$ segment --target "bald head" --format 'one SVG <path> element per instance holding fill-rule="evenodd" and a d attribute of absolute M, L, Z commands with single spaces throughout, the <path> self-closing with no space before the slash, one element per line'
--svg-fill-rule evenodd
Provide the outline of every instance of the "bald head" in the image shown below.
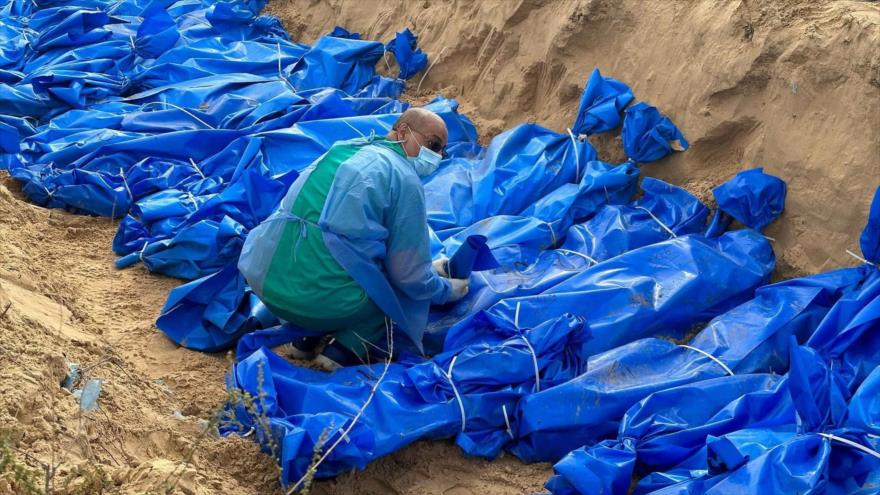
<path fill-rule="evenodd" d="M 388 137 L 393 140 L 401 141 L 408 156 L 417 156 L 421 145 L 438 153 L 446 146 L 448 138 L 447 128 L 442 118 L 435 113 L 423 108 L 413 108 L 405 111 L 395 123 Z"/>

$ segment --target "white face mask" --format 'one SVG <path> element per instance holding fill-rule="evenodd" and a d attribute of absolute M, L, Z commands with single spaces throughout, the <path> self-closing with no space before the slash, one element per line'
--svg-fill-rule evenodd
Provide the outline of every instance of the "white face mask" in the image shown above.
<path fill-rule="evenodd" d="M 421 177 L 425 177 L 430 175 L 436 171 L 442 159 L 441 155 L 421 145 L 413 130 L 409 129 L 412 136 L 420 147 L 418 155 L 414 157 L 408 157 L 409 160 L 413 165 L 417 173 Z"/>

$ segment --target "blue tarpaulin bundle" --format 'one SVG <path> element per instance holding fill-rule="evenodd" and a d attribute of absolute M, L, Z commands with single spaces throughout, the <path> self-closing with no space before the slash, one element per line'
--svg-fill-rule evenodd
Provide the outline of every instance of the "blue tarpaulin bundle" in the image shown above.
<path fill-rule="evenodd" d="M 540 293 L 595 264 L 633 249 L 669 239 L 673 235 L 701 232 L 704 228 L 708 210 L 699 200 L 682 189 L 651 178 L 645 178 L 641 184 L 643 196 L 631 204 L 605 204 L 587 221 L 573 225 L 566 234 L 560 248 L 543 250 L 535 248 L 532 240 L 536 234 L 543 235 L 543 239 L 550 240 L 549 229 L 516 229 L 505 235 L 493 238 L 492 253 L 501 266 L 472 277 L 469 294 L 453 306 L 434 311 L 430 315 L 427 334 L 428 344 L 457 348 L 456 338 L 446 338 L 446 330 L 455 325 L 463 325 L 467 318 L 507 297 L 530 295 Z"/>
<path fill-rule="evenodd" d="M 632 487 L 638 493 L 736 493 L 794 489 L 846 493 L 870 490 L 880 479 L 874 457 L 878 420 L 878 272 L 875 265 L 880 255 L 880 199 L 876 199 L 861 240 L 864 266 L 765 286 L 775 261 L 769 241 L 758 232 L 783 212 L 785 183 L 756 169 L 744 172 L 713 191 L 719 207 L 708 226 L 709 209 L 680 187 L 642 176 L 638 166 L 689 147 L 680 129 L 654 107 L 636 100 L 630 87 L 595 70 L 588 78 L 571 131 L 557 132 L 532 123 L 515 126 L 481 147 L 473 123 L 458 112 L 458 102 L 438 96 L 426 106 L 442 116 L 449 130 L 448 157 L 424 183 L 433 254 L 450 256 L 460 277 L 472 266 L 471 293 L 457 304 L 432 309 L 423 355 L 397 331 L 389 335 L 400 360 L 389 365 L 356 366 L 328 374 L 294 366 L 268 349 L 309 334 L 272 316 L 235 267 L 247 233 L 271 214 L 298 174 L 339 140 L 385 134 L 408 105 L 399 100 L 408 79 L 429 68 L 428 59 L 409 28 L 387 41 L 368 40 L 339 26 L 310 46 L 291 40 L 276 18 L 261 15 L 263 0 L 150 2 L 139 0 L 5 1 L 0 8 L 0 166 L 21 182 L 24 194 L 37 205 L 122 219 L 113 246 L 120 268 L 141 262 L 148 270 L 189 281 L 172 291 L 156 323 L 173 341 L 197 350 L 216 351 L 240 344 L 228 385 L 266 399 L 258 405 L 270 428 L 244 408 L 229 405 L 240 422 L 279 460 L 285 485 L 305 474 L 322 434 L 334 443 L 346 426 L 352 429 L 316 472 L 320 478 L 358 467 L 420 439 L 453 438 L 466 453 L 492 459 L 506 449 L 526 460 L 559 460 L 547 488 L 556 493 L 624 493 Z M 586 137 L 621 127 L 625 164 L 604 163 Z M 376 73 L 392 56 L 398 67 L 397 78 Z M 241 426 L 228 424 L 223 433 L 242 433 Z M 735 219 L 746 228 L 728 232 Z"/>
<path fill-rule="evenodd" d="M 639 163 L 655 161 L 664 157 L 675 151 L 683 151 L 688 148 L 689 144 L 679 129 L 673 124 L 669 118 L 661 114 L 657 108 L 640 101 L 626 109 L 621 136 L 624 148 L 628 157 L 632 160 Z"/>
<path fill-rule="evenodd" d="M 546 485 L 554 494 L 629 493 L 633 477 L 642 479 L 633 487 L 634 493 L 774 493 L 792 491 L 832 493 L 871 493 L 876 490 L 880 456 L 876 452 L 876 429 L 880 415 L 880 403 L 875 392 L 880 360 L 880 271 L 873 264 L 880 198 L 879 188 L 862 237 L 863 254 L 871 258 L 862 266 L 789 281 L 759 289 L 755 299 L 716 319 L 689 344 L 724 369 L 727 376 L 675 386 L 654 392 L 625 412 L 615 439 L 598 441 L 567 454 L 555 467 L 557 474 Z M 777 372 L 773 382 L 747 393 L 736 389 L 740 382 L 759 379 L 765 371 Z"/>
<path fill-rule="evenodd" d="M 621 121 L 621 114 L 624 109 L 634 98 L 633 93 L 627 85 L 610 77 L 603 77 L 597 67 L 592 73 L 587 82 L 586 88 L 582 94 L 578 110 L 577 117 L 572 129 L 574 133 L 589 135 L 609 131 L 618 127 Z"/>
<path fill-rule="evenodd" d="M 511 299 L 505 299 L 468 322 L 468 339 L 457 339 L 461 345 L 416 365 L 395 364 L 393 369 L 407 378 L 387 378 L 351 434 L 358 438 L 324 464 L 318 475 L 331 475 L 353 466 L 360 466 L 382 454 L 418 439 L 457 436 L 458 443 L 470 454 L 494 458 L 509 442 L 517 452 L 518 431 L 509 429 L 518 402 L 558 389 L 590 367 L 589 358 L 601 349 L 590 332 L 592 322 L 602 323 L 604 312 L 584 312 L 582 307 L 557 310 L 565 316 L 526 319 L 517 312 L 506 319 L 503 309 L 493 310 Z M 730 301 L 749 293 L 766 278 L 774 262 L 766 240 L 750 231 L 738 231 L 710 241 L 696 234 L 641 248 L 594 266 L 541 294 L 520 297 L 518 302 L 536 301 L 571 280 L 585 276 L 574 290 L 585 296 L 603 293 L 601 288 L 615 276 L 633 280 L 654 277 L 656 285 L 668 285 L 681 277 L 680 273 L 696 262 L 714 266 L 717 280 L 729 280 L 729 284 L 698 283 L 680 289 L 680 294 L 691 291 L 699 296 L 704 309 L 682 314 L 674 296 L 657 304 L 653 309 L 622 308 L 616 322 L 621 328 L 652 332 L 687 330 L 693 323 L 692 319 L 722 311 L 716 300 Z M 328 393 L 331 399 L 316 410 L 300 401 L 265 413 L 278 421 L 275 444 L 283 445 L 281 455 L 286 481 L 295 481 L 308 465 L 304 457 L 330 422 L 350 414 L 373 386 L 369 379 L 352 384 L 350 373 L 378 376 L 382 366 L 349 368 L 342 374 L 306 376 L 290 374 L 288 364 L 264 350 L 255 352 L 236 366 L 233 376 L 234 385 L 252 394 L 256 392 L 258 369 L 278 398 Z M 652 273 L 655 269 L 648 261 L 658 256 L 672 264 L 667 272 Z M 238 410 L 242 424 L 252 425 L 256 419 Z M 394 419 L 403 415 L 411 418 L 405 424 Z M 751 242 L 737 242 L 741 236 L 752 237 Z M 654 327 L 645 327 L 645 320 L 654 322 Z M 399 412 L 386 415 L 390 407 Z"/>

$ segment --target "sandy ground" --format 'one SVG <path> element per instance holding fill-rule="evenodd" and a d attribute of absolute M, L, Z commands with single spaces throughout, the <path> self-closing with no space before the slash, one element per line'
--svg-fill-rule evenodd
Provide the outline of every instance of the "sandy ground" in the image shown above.
<path fill-rule="evenodd" d="M 581 0 L 389 1 L 274 0 L 268 11 L 281 17 L 295 38 L 308 42 L 337 24 L 384 41 L 404 26 L 412 27 L 436 62 L 413 98 L 419 100 L 438 92 L 458 99 L 486 137 L 521 121 L 534 121 L 561 131 L 572 121 L 583 82 L 593 66 L 632 85 L 637 97 L 660 107 L 680 125 L 693 146 L 690 151 L 645 168 L 645 173 L 683 184 L 706 199 L 712 186 L 743 168 L 762 166 L 789 181 L 788 210 L 769 231 L 781 260 L 777 276 L 786 277 L 852 264 L 843 251 L 856 246 L 872 190 L 880 181 L 880 7 L 875 1 L 751 1 Z M 48 477 L 53 493 L 160 493 L 171 484 L 175 493 L 278 494 L 275 465 L 248 440 L 218 439 L 203 432 L 207 419 L 224 398 L 223 378 L 229 357 L 190 352 L 170 344 L 152 325 L 168 293 L 179 281 L 151 275 L 141 268 L 116 271 L 110 249 L 114 222 L 41 209 L 24 202 L 14 181 L 0 177 L 0 458 L 10 456 L 34 470 L 33 482 L 41 492 Z M 370 465 L 367 470 L 316 484 L 312 494 L 392 494 L 499 495 L 537 492 L 550 472 L 548 465 L 524 466 L 508 456 L 492 463 L 464 458 L 453 444 L 437 442 L 418 444 Z M 104 380 L 97 411 L 80 412 L 76 398 L 59 386 L 71 362 L 83 366 L 87 377 Z M 619 137 L 612 134 L 593 140 L 605 160 L 622 160 Z M 0 493 L 27 493 L 8 476 L 0 476 Z"/>

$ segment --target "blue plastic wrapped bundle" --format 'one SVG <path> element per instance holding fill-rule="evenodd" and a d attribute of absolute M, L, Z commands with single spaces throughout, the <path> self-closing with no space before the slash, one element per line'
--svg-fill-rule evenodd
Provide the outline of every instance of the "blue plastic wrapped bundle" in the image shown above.
<path fill-rule="evenodd" d="M 774 176 L 764 173 L 762 168 L 757 168 L 738 173 L 733 179 L 712 190 L 720 211 L 713 219 L 711 231 L 723 231 L 730 223 L 732 218 L 747 226 L 760 231 L 776 219 L 784 210 L 787 187 L 784 181 Z"/>
<path fill-rule="evenodd" d="M 439 173 L 425 183 L 426 202 L 429 224 L 442 240 L 478 221 L 495 215 L 517 215 L 548 193 L 567 183 L 578 184 L 587 169 L 587 163 L 596 159 L 595 151 L 588 141 L 574 140 L 569 136 L 557 133 L 533 124 L 523 124 L 496 136 L 489 145 L 483 158 L 470 163 L 464 159 L 456 159 L 451 166 L 459 167 L 457 173 Z M 462 185 L 451 186 L 456 182 Z"/>
<path fill-rule="evenodd" d="M 678 465 L 699 452 L 707 436 L 717 432 L 734 431 L 746 425 L 770 427 L 794 422 L 794 409 L 785 380 L 778 376 L 765 374 L 747 374 L 736 376 L 724 376 L 669 388 L 652 394 L 628 411 L 620 425 L 620 440 L 606 440 L 591 447 L 574 450 L 553 466 L 558 475 L 548 481 L 547 488 L 556 495 L 600 493 L 615 494 L 627 494 L 637 464 L 658 465 L 657 459 L 667 462 L 677 459 L 672 465 Z M 667 415 L 677 408 L 685 410 L 683 415 Z"/>
<path fill-rule="evenodd" d="M 698 200 L 685 190 L 651 177 L 645 177 L 640 185 L 644 195 L 630 204 L 611 204 L 603 206 L 590 221 L 572 226 L 567 232 L 562 248 L 583 253 L 596 260 L 605 260 L 635 248 L 668 239 L 673 236 L 701 233 L 705 228 L 709 210 Z"/>
<path fill-rule="evenodd" d="M 180 345 L 208 352 L 213 352 L 225 349 L 245 332 L 255 329 L 272 327 L 277 324 L 277 320 L 266 308 L 246 285 L 244 279 L 235 266 L 231 265 L 211 275 L 180 286 L 172 290 L 156 323 L 171 340 Z"/>
<path fill-rule="evenodd" d="M 542 230 L 522 232 L 520 236 L 508 235 L 492 240 L 500 243 L 504 238 L 517 244 L 494 245 L 493 254 L 502 266 L 472 277 L 468 295 L 451 307 L 431 312 L 426 338 L 439 341 L 425 346 L 432 349 L 435 344 L 450 350 L 462 345 L 454 338 L 444 339 L 445 331 L 453 325 L 466 325 L 467 318 L 481 310 L 486 309 L 503 298 L 537 294 L 588 268 L 592 265 L 633 249 L 669 239 L 666 227 L 679 234 L 697 233 L 703 229 L 708 209 L 687 191 L 651 178 L 645 178 L 642 182 L 643 196 L 631 205 L 604 205 L 593 218 L 570 228 L 561 249 L 539 251 L 527 246 L 535 233 L 543 234 L 543 242 L 549 244 L 553 237 Z"/>
<path fill-rule="evenodd" d="M 417 37 L 407 28 L 400 32 L 396 33 L 395 39 L 391 40 L 386 46 L 386 50 L 394 53 L 396 59 L 399 67 L 398 79 L 408 79 L 427 67 L 428 61 L 428 57 L 422 50 L 417 48 Z"/>
<path fill-rule="evenodd" d="M 727 233 L 715 240 L 696 235 L 685 236 L 640 248 L 615 257 L 572 277 L 541 294 L 521 298 L 515 297 L 504 299 L 487 311 L 493 315 L 512 322 L 517 312 L 516 307 L 521 306 L 519 321 L 523 327 L 529 327 L 561 313 L 571 313 L 585 317 L 589 323 L 591 336 L 584 351 L 594 354 L 660 331 L 671 337 L 681 337 L 695 324 L 704 322 L 750 298 L 755 288 L 766 281 L 776 261 L 768 241 L 754 231 L 743 230 Z"/>
<path fill-rule="evenodd" d="M 216 38 L 208 38 L 191 43 L 180 45 L 160 53 L 148 66 L 136 71 L 132 79 L 133 88 L 139 91 L 221 74 L 242 73 L 265 77 L 278 77 L 279 65 L 283 68 L 293 65 L 308 51 L 306 46 L 280 40 L 276 43 L 264 43 L 246 40 L 229 43 Z"/>
<path fill-rule="evenodd" d="M 663 115 L 655 108 L 643 102 L 640 102 L 626 109 L 622 133 L 622 139 L 624 148 L 628 157 L 635 162 L 640 163 L 655 161 L 665 157 L 674 151 L 684 151 L 690 146 L 681 132 L 672 122 L 669 118 Z"/>
<path fill-rule="evenodd" d="M 572 129 L 574 133 L 589 135 L 608 131 L 617 128 L 621 121 L 621 114 L 626 106 L 631 102 L 634 96 L 628 85 L 609 77 L 603 77 L 597 67 L 591 74 L 581 97 L 576 119 Z"/>
<path fill-rule="evenodd" d="M 298 91 L 326 87 L 334 87 L 351 94 L 357 91 L 370 82 L 374 74 L 374 66 L 385 50 L 381 42 L 323 36 L 290 68 L 291 73 L 288 78 L 292 86 Z"/>
<path fill-rule="evenodd" d="M 372 400 L 347 437 L 318 469 L 317 476 L 328 477 L 355 467 L 363 468 L 368 462 L 420 439 L 459 437 L 459 442 L 481 448 L 484 455 L 497 454 L 506 437 L 504 409 L 510 411 L 518 397 L 535 389 L 537 379 L 547 386 L 571 376 L 580 368 L 576 361 L 561 359 L 569 340 L 576 340 L 582 329 L 582 321 L 564 316 L 526 332 L 508 326 L 506 339 L 493 346 L 474 346 L 459 352 L 439 355 L 432 360 L 415 365 L 391 364 Z M 268 418 L 282 469 L 282 484 L 295 482 L 309 467 L 309 454 L 324 431 L 329 428 L 328 442 L 334 442 L 365 401 L 382 370 L 382 365 L 362 366 L 340 369 L 330 375 L 294 366 L 265 349 L 259 349 L 235 366 L 228 385 L 252 394 L 265 392 L 262 410 Z M 235 409 L 238 420 L 247 428 L 254 427 L 265 448 L 271 444 L 256 419 L 240 406 Z M 488 368 L 495 369 L 491 375 L 484 372 Z M 491 437 L 480 436 L 485 430 Z"/>
<path fill-rule="evenodd" d="M 873 200 L 870 209 L 868 221 L 860 236 L 860 245 L 862 253 L 866 260 L 876 266 L 880 259 L 880 186 L 875 191 Z"/>
<path fill-rule="evenodd" d="M 553 248 L 564 240 L 564 234 L 574 222 L 587 219 L 605 204 L 623 204 L 630 201 L 636 190 L 639 174 L 638 168 L 629 163 L 616 166 L 597 161 L 590 161 L 584 166 L 583 177 L 579 183 L 564 184 L 545 195 L 527 207 L 518 215 L 495 215 L 476 222 L 447 238 L 443 243 L 446 250 L 453 250 L 470 236 L 481 235 L 491 239 L 490 246 L 516 245 L 541 250 Z"/>
<path fill-rule="evenodd" d="M 0 43 L 0 70 L 7 71 L 14 70 L 19 67 L 20 61 L 25 57 L 28 41 L 25 34 L 26 28 L 17 16 L 11 13 L 13 2 L 7 2 L 0 10 Z M 12 82 L 10 81 L 4 81 L 0 76 L 0 82 Z"/>
<path fill-rule="evenodd" d="M 117 266 L 121 268 L 139 260 L 144 262 L 150 271 L 189 280 L 208 275 L 237 260 L 247 232 L 268 216 L 298 174 L 295 170 L 275 179 L 264 177 L 258 168 L 249 168 L 244 171 L 221 192 L 202 203 L 175 228 L 176 234 L 170 239 L 147 241 L 141 252 L 131 253 L 117 262 Z"/>
<path fill-rule="evenodd" d="M 350 39 L 362 39 L 360 33 L 350 31 L 340 26 L 335 26 L 331 32 L 327 33 L 327 36 L 331 36 L 336 37 Z"/>
<path fill-rule="evenodd" d="M 478 235 L 469 237 L 463 242 L 455 253 L 449 258 L 448 265 L 448 273 L 451 278 L 455 278 L 464 279 L 469 278 L 473 271 L 481 271 L 497 267 L 498 263 L 494 258 L 487 244 L 488 239 L 484 236 Z"/>

